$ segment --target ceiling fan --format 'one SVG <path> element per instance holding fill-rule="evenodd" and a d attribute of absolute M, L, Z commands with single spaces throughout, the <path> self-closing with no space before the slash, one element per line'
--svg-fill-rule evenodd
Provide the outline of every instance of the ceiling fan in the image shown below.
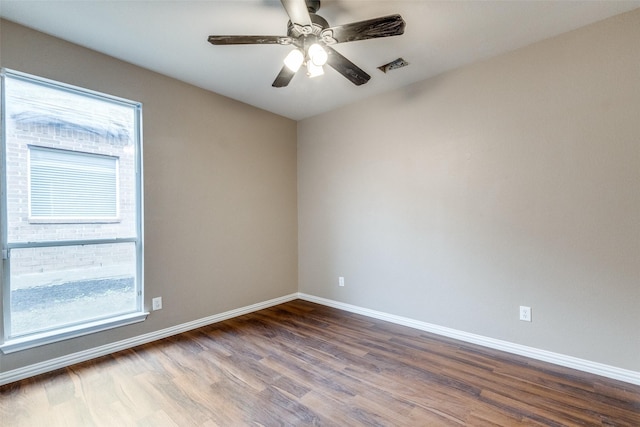
<path fill-rule="evenodd" d="M 404 33 L 405 22 L 399 14 L 392 15 L 331 27 L 325 19 L 315 13 L 320 9 L 320 0 L 280 0 L 290 18 L 286 36 L 219 35 L 210 35 L 207 40 L 214 45 L 270 44 L 291 45 L 295 48 L 284 59 L 285 64 L 272 84 L 273 87 L 286 87 L 301 66 L 305 64 L 308 76 L 313 77 L 324 74 L 323 67 L 326 63 L 356 85 L 366 84 L 371 76 L 332 48 L 334 44 L 400 35 Z"/>

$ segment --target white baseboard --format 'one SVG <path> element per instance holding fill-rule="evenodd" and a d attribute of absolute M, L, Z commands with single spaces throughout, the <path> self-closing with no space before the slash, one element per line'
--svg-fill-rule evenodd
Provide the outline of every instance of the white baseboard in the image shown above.
<path fill-rule="evenodd" d="M 294 300 L 298 298 L 304 300 L 409 327 L 479 345 L 531 358 L 633 384 L 640 385 L 640 372 L 633 371 L 565 355 L 525 346 L 415 320 L 336 301 L 302 293 L 295 293 L 289 295 L 258 303 L 139 336 L 75 353 L 5 372 L 0 373 L 0 385 L 6 384 L 89 360 L 188 331 Z"/>
<path fill-rule="evenodd" d="M 436 325 L 361 307 L 302 293 L 297 293 L 300 299 L 374 318 L 463 341 L 535 359 L 574 369 L 633 384 L 640 385 L 640 372 L 628 370 L 600 363 L 513 343 Z"/>
<path fill-rule="evenodd" d="M 299 294 L 295 293 L 289 295 L 258 303 L 182 324 L 113 343 L 75 353 L 9 371 L 0 373 L 0 385 L 2 385 L 69 366 L 78 363 L 158 340 L 201 327 L 270 307 L 297 299 Z"/>

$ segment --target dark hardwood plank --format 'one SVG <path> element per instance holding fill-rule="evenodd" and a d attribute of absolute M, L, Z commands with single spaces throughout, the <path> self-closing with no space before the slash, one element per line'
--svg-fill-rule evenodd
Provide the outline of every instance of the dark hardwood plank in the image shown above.
<path fill-rule="evenodd" d="M 640 426 L 640 387 L 469 344 L 303 301 L 297 300 L 47 374 L 0 387 L 0 418 L 3 426 L 244 426 L 305 425 L 328 426 L 511 426 L 522 425 L 555 426 Z"/>

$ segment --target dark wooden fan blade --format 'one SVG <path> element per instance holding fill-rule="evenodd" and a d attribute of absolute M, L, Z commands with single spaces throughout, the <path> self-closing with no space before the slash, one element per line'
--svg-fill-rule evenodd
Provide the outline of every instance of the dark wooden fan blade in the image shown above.
<path fill-rule="evenodd" d="M 382 17 L 328 28 L 321 32 L 321 36 L 325 43 L 340 43 L 384 37 L 396 36 L 404 33 L 405 26 L 405 22 L 399 14 Z"/>
<path fill-rule="evenodd" d="M 308 11 L 308 7 L 305 0 L 280 0 L 287 13 L 292 23 L 302 26 L 310 26 L 312 25 L 310 16 Z"/>
<path fill-rule="evenodd" d="M 272 84 L 273 87 L 286 87 L 292 79 L 296 73 L 292 71 L 285 65 L 280 72 Z"/>
<path fill-rule="evenodd" d="M 280 36 L 260 36 L 238 35 L 212 35 L 207 38 L 209 42 L 214 45 L 227 45 L 250 44 L 274 44 L 289 45 L 294 41 L 290 37 Z"/>
<path fill-rule="evenodd" d="M 350 61 L 332 48 L 328 46 L 324 47 L 328 52 L 328 58 L 327 63 L 333 68 L 357 86 L 367 83 L 371 77 L 364 71 Z"/>

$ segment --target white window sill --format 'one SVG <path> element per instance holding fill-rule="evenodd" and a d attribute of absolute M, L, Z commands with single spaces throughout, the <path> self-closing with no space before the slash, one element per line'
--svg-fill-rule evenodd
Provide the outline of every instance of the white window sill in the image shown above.
<path fill-rule="evenodd" d="M 84 324 L 26 336 L 8 340 L 0 345 L 0 349 L 4 354 L 8 354 L 36 347 L 61 341 L 106 330 L 144 321 L 148 317 L 149 312 L 137 312 L 124 315 L 87 323 Z"/>

